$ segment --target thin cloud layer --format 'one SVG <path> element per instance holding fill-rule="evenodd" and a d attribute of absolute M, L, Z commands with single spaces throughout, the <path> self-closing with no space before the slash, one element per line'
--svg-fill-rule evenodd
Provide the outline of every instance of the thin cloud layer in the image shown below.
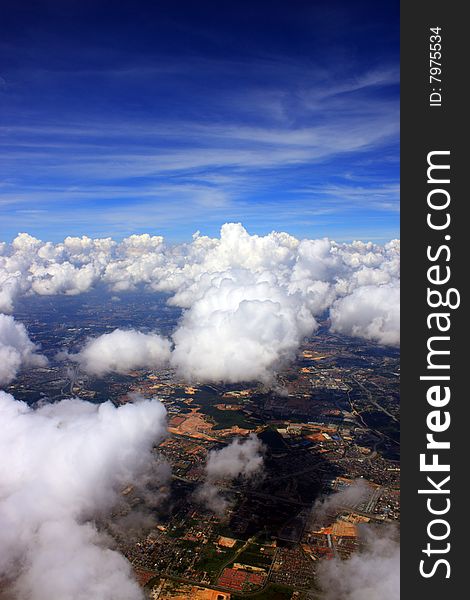
<path fill-rule="evenodd" d="M 240 440 L 236 438 L 227 446 L 219 450 L 213 450 L 209 452 L 205 466 L 206 480 L 196 491 L 195 498 L 208 509 L 219 515 L 225 514 L 230 502 L 224 497 L 217 482 L 221 480 L 232 480 L 238 477 L 249 479 L 262 471 L 264 459 L 264 447 L 260 439 L 255 434 L 250 434 L 246 440 Z"/>
<path fill-rule="evenodd" d="M 347 508 L 354 508 L 356 504 L 365 499 L 370 492 L 370 486 L 363 479 L 356 479 L 353 483 L 342 490 L 321 498 L 316 501 L 312 510 L 312 519 L 315 523 L 320 524 L 324 522 L 328 517 L 335 514 L 335 511 Z"/>
<path fill-rule="evenodd" d="M 349 295 L 336 301 L 330 311 L 332 331 L 346 334 L 350 336 L 362 338 L 388 345 L 395 346 L 399 345 L 400 301 L 400 292 L 398 287 L 388 284 L 380 286 L 367 285 L 356 289 Z"/>
<path fill-rule="evenodd" d="M 320 563 L 317 573 L 317 581 L 323 592 L 321 596 L 322 600 L 400 600 L 400 550 L 395 529 L 392 527 L 382 526 L 375 529 L 371 528 L 363 528 L 364 546 L 361 552 L 354 554 L 348 559 L 344 561 L 336 558 L 332 560 L 325 560 Z"/>
<path fill-rule="evenodd" d="M 185 379 L 233 382 L 257 380 L 267 382 L 271 380 L 273 372 L 295 357 L 295 353 L 302 339 L 312 333 L 317 323 L 296 295 L 289 295 L 282 289 L 267 281 L 254 282 L 244 274 L 236 279 L 223 279 L 213 283 L 192 305 L 185 313 L 173 337 L 175 348 L 172 355 L 172 363 Z"/>
<path fill-rule="evenodd" d="M 130 565 L 117 551 L 110 549 L 106 538 L 96 530 L 93 520 L 98 515 L 102 520 L 119 498 L 119 491 L 129 484 L 137 484 L 153 466 L 152 446 L 166 435 L 166 412 L 159 401 L 138 399 L 133 403 L 116 408 L 110 403 L 96 405 L 76 399 L 45 405 L 35 410 L 0 391 L 0 453 L 8 458 L 0 466 L 0 576 L 12 597 L 18 600 L 47 600 L 51 598 L 110 600 L 141 600 L 143 596 L 131 573 Z"/>

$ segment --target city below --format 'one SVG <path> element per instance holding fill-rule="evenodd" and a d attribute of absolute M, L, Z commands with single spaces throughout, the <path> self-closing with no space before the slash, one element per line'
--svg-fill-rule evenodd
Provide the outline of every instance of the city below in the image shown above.
<path fill-rule="evenodd" d="M 182 599 L 233 600 L 244 598 L 282 600 L 286 599 L 315 600 L 318 596 L 317 572 L 323 561 L 349 557 L 361 550 L 363 523 L 377 530 L 393 527 L 400 519 L 399 478 L 399 350 L 331 333 L 325 320 L 312 338 L 305 340 L 294 363 L 277 374 L 273 383 L 219 384 L 182 381 L 170 367 L 94 377 L 83 373 L 57 351 L 80 349 L 87 338 L 131 326 L 166 334 L 172 330 L 181 312 L 167 305 L 165 295 L 130 293 L 114 296 L 99 290 L 77 297 L 26 297 L 19 299 L 15 314 L 50 361 L 48 365 L 23 371 L 5 390 L 30 405 L 74 397 L 98 403 L 110 399 L 116 406 L 131 402 L 135 394 L 160 399 L 167 411 L 168 435 L 154 450 L 155 470 L 168 473 L 142 490 L 127 485 L 121 492 L 122 501 L 99 527 L 113 537 L 116 546 L 132 564 L 135 575 L 148 597 L 157 600 Z M 262 448 L 263 468 L 252 476 L 219 477 L 212 481 L 225 508 L 219 512 L 203 502 L 197 492 L 205 482 L 208 455 L 226 448 L 234 439 L 252 440 L 254 435 Z"/>

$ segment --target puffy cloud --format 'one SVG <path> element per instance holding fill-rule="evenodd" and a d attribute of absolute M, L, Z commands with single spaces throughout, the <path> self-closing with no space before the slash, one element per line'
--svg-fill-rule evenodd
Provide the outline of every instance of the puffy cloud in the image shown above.
<path fill-rule="evenodd" d="M 323 592 L 320 597 L 324 600 L 400 600 L 400 552 L 395 529 L 392 527 L 383 525 L 374 529 L 370 527 L 364 527 L 363 532 L 364 538 L 363 542 L 364 546 L 361 552 L 354 554 L 347 560 L 334 559 L 321 561 L 317 573 L 317 581 Z"/>
<path fill-rule="evenodd" d="M 222 225 L 219 239 L 195 234 L 191 243 L 167 245 L 161 236 L 133 235 L 118 243 L 110 239 L 66 238 L 63 243 L 53 244 L 22 234 L 0 252 L 0 307 L 11 312 L 15 296 L 33 293 L 42 295 L 83 293 L 101 282 L 118 292 L 134 289 L 139 285 L 172 295 L 167 302 L 184 310 L 183 318 L 173 336 L 175 347 L 171 363 L 188 379 L 237 381 L 255 379 L 270 382 L 275 371 L 293 357 L 304 336 L 311 335 L 316 329 L 315 317 L 323 316 L 329 309 L 333 330 L 384 344 L 397 345 L 399 338 L 399 243 L 396 239 L 383 246 L 357 241 L 350 244 L 339 244 L 326 238 L 317 240 L 299 240 L 285 233 L 273 232 L 266 236 L 250 235 L 238 222 Z"/>
<path fill-rule="evenodd" d="M 47 364 L 47 359 L 43 356 L 37 353 L 38 347 L 29 339 L 27 331 L 23 324 L 16 322 L 12 316 L 0 314 L 0 385 L 5 385 L 9 383 L 14 379 L 21 368 L 44 366 Z"/>
<path fill-rule="evenodd" d="M 229 268 L 244 268 L 253 272 L 272 271 L 276 270 L 283 266 L 286 268 L 290 267 L 295 259 L 295 252 L 299 244 L 297 239 L 285 233 L 279 232 L 273 232 L 267 236 L 250 235 L 240 223 L 227 223 L 222 226 L 219 241 L 204 253 L 202 263 L 206 272 L 220 271 Z"/>
<path fill-rule="evenodd" d="M 135 234 L 124 239 L 121 245 L 121 250 L 124 255 L 140 255 L 161 250 L 165 239 L 161 236 L 150 236 L 149 234 L 135 235 Z"/>
<path fill-rule="evenodd" d="M 159 401 L 141 399 L 118 408 L 109 403 L 96 405 L 76 399 L 45 405 L 35 410 L 0 391 L 0 453 L 9 459 L 0 463 L 0 578 L 7 582 L 12 596 L 20 600 L 43 600 L 54 598 L 108 600 L 139 600 L 143 597 L 132 577 L 129 563 L 116 551 L 108 547 L 106 537 L 99 533 L 92 520 L 97 514 L 102 519 L 113 506 L 124 486 L 138 482 L 153 465 L 152 446 L 164 437 L 166 430 L 165 409 Z"/>
<path fill-rule="evenodd" d="M 12 241 L 12 246 L 15 251 L 22 252 L 33 252 L 37 250 L 41 246 L 42 242 L 38 239 L 26 233 L 19 233 L 17 237 Z"/>
<path fill-rule="evenodd" d="M 399 308 L 399 243 L 395 240 L 384 246 L 361 242 L 343 245 L 330 240 L 299 240 L 283 232 L 263 236 L 250 235 L 240 224 L 224 224 L 218 239 L 196 234 L 190 243 L 167 245 L 161 236 L 133 235 L 119 243 L 112 240 L 70 237 L 55 245 L 22 233 L 10 244 L 0 245 L 0 310 L 11 312 L 18 295 L 80 294 L 100 283 L 119 293 L 143 285 L 149 289 L 170 294 L 169 303 L 184 310 L 170 341 L 152 333 L 118 330 L 89 341 L 75 358 L 86 372 L 98 375 L 157 366 L 169 361 L 185 378 L 212 381 L 272 380 L 273 374 L 294 356 L 303 338 L 312 334 L 317 326 L 315 318 L 330 312 L 332 330 L 387 344 L 398 344 Z M 142 401 L 116 408 L 108 403 L 98 406 L 73 399 L 33 410 L 0 392 L 0 452 L 10 460 L 0 466 L 0 577 L 11 583 L 13 597 L 23 600 L 44 600 L 48 598 L 133 600 L 141 597 L 124 557 L 110 548 L 92 520 L 98 513 L 101 519 L 117 501 L 120 487 L 147 479 L 155 461 L 151 454 L 152 443 L 164 437 L 166 412 L 158 402 Z M 228 506 L 219 481 L 257 475 L 263 467 L 262 445 L 255 435 L 208 454 L 205 483 L 197 490 L 198 499 L 215 512 L 223 512 Z M 395 556 L 370 541 L 361 556 L 363 571 L 353 562 L 328 561 L 321 579 L 326 589 L 330 577 L 342 577 L 331 587 L 345 600 L 373 598 L 395 599 L 387 594 L 387 577 L 382 574 L 381 589 L 374 574 L 387 566 L 394 572 Z M 5 315 L 0 315 L 0 381 L 8 383 L 22 366 L 45 364 L 23 326 Z"/>
<path fill-rule="evenodd" d="M 246 440 L 240 440 L 236 438 L 227 446 L 219 450 L 213 450 L 209 452 L 205 468 L 206 472 L 206 480 L 196 491 L 196 499 L 210 510 L 220 515 L 224 513 L 230 504 L 222 494 L 216 482 L 220 480 L 232 480 L 238 477 L 250 478 L 260 473 L 263 467 L 263 459 L 264 447 L 257 435 L 251 434 Z"/>
<path fill-rule="evenodd" d="M 350 294 L 336 301 L 333 305 L 330 312 L 331 320 L 331 327 L 333 331 L 378 342 L 382 344 L 395 346 L 399 345 L 400 299 L 400 292 L 398 286 L 388 284 L 381 286 L 366 286 L 357 288 Z"/>
<path fill-rule="evenodd" d="M 21 272 L 14 272 L 10 273 L 5 271 L 0 271 L 0 313 L 10 313 L 13 311 L 14 301 L 21 291 Z"/>
<path fill-rule="evenodd" d="M 261 469 L 263 464 L 263 445 L 259 438 L 254 434 L 250 434 L 246 440 L 241 440 L 236 438 L 227 446 L 219 450 L 214 450 L 209 453 L 206 465 L 206 471 L 209 478 L 235 478 L 241 475 L 246 477 L 250 477 Z"/>
<path fill-rule="evenodd" d="M 76 267 L 67 261 L 59 264 L 53 263 L 43 266 L 34 266 L 34 278 L 31 284 L 32 291 L 40 295 L 55 295 L 59 294 L 76 295 L 88 291 L 97 280 L 99 276 L 99 271 L 93 264 L 86 264 L 80 267 Z"/>
<path fill-rule="evenodd" d="M 126 373 L 134 369 L 145 368 L 155 368 L 169 361 L 170 355 L 170 342 L 158 334 L 150 333 L 146 334 L 138 331 L 117 329 L 112 332 L 89 340 L 81 351 L 75 355 L 69 355 L 72 359 L 78 362 L 83 370 L 92 375 L 100 376 L 111 372 Z"/>
<path fill-rule="evenodd" d="M 255 281 L 245 273 L 234 278 L 224 278 L 212 283 L 185 313 L 179 326 L 173 335 L 175 346 L 172 356 L 172 363 L 182 375 L 188 379 L 234 382 L 256 380 L 269 382 L 274 371 L 293 358 L 302 339 L 311 334 L 316 327 L 316 322 L 297 296 L 288 294 L 268 281 Z"/>

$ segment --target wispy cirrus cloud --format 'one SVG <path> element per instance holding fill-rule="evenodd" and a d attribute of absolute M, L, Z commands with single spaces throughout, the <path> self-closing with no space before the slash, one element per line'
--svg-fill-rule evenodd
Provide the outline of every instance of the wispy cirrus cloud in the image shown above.
<path fill-rule="evenodd" d="M 384 234 L 384 226 L 397 233 L 396 207 L 399 196 L 391 190 L 398 180 L 398 48 L 391 46 L 391 25 L 374 6 L 355 14 L 345 5 L 316 3 L 314 11 L 302 3 L 294 15 L 273 6 L 269 20 L 262 5 L 251 4 L 252 17 L 244 22 L 238 7 L 213 27 L 211 19 L 192 14 L 189 6 L 186 16 L 172 14 L 172 8 L 150 7 L 152 19 L 122 7 L 96 31 L 86 26 L 88 13 L 101 10 L 102 1 L 82 12 L 52 11 L 46 20 L 40 12 L 34 18 L 37 37 L 26 38 L 10 27 L 2 38 L 5 61 L 2 70 L 0 141 L 0 202 L 4 210 L 6 232 L 9 238 L 28 224 L 24 217 L 41 207 L 31 230 L 38 235 L 53 237 L 49 224 L 61 222 L 76 233 L 95 230 L 98 235 L 125 235 L 140 227 L 142 210 L 155 225 L 173 228 L 163 232 L 171 237 L 186 236 L 206 222 L 242 219 L 259 232 L 280 224 L 301 235 L 300 221 L 310 228 L 323 225 L 333 237 L 343 238 L 345 231 L 326 217 L 333 214 L 361 225 L 366 215 L 375 220 L 376 237 Z M 366 182 L 354 189 L 346 176 L 352 172 Z M 116 217 L 128 219 L 129 230 L 116 229 Z M 79 23 L 86 42 L 75 35 Z M 299 189 L 312 189 L 315 193 L 297 195 Z M 271 224 L 277 213 L 282 221 Z M 104 226 L 97 232 L 97 220 Z"/>

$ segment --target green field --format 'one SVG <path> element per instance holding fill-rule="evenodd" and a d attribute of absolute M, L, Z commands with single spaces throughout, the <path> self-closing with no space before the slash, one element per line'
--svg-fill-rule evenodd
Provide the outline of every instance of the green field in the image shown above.
<path fill-rule="evenodd" d="M 243 413 L 237 410 L 221 410 L 213 406 L 205 406 L 201 408 L 201 412 L 210 417 L 214 420 L 216 424 L 214 428 L 216 430 L 230 428 L 236 425 L 241 428 L 250 429 L 254 429 L 256 426 L 248 421 Z"/>
<path fill-rule="evenodd" d="M 236 562 L 261 568 L 268 570 L 271 564 L 273 557 L 265 554 L 261 553 L 260 549 L 262 546 L 255 544 L 250 544 L 248 548 L 245 550 L 237 557 Z"/>
<path fill-rule="evenodd" d="M 197 565 L 198 571 L 206 571 L 210 576 L 215 577 L 223 566 L 225 565 L 241 546 L 241 542 L 237 542 L 233 548 L 219 549 L 218 552 L 216 547 L 208 544 L 203 551 L 203 555 Z"/>
<path fill-rule="evenodd" d="M 250 600 L 291 600 L 293 592 L 291 589 L 284 586 L 273 584 L 269 584 L 264 590 L 256 594 L 250 595 Z M 246 598 L 235 594 L 232 594 L 232 600 L 241 600 Z"/>

